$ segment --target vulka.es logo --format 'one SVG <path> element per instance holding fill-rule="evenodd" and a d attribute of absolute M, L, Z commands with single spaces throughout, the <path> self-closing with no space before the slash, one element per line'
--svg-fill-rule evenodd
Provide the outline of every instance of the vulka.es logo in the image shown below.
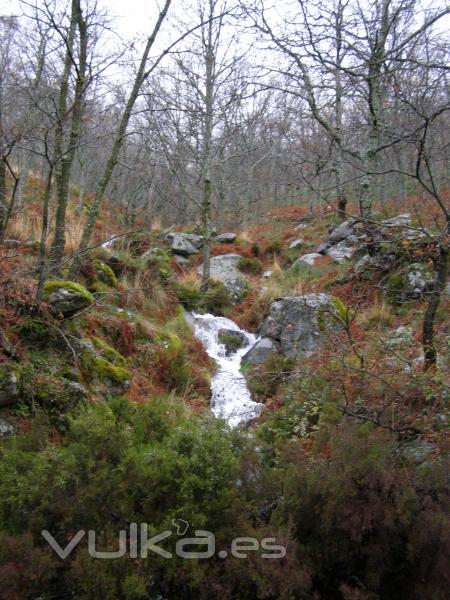
<path fill-rule="evenodd" d="M 150 552 L 156 554 L 166 559 L 171 559 L 173 554 L 158 545 L 173 535 L 172 530 L 166 530 L 152 537 L 148 538 L 148 524 L 131 523 L 128 531 L 120 530 L 118 538 L 118 549 L 113 551 L 102 551 L 97 549 L 96 534 L 95 530 L 89 530 L 87 534 L 88 552 L 91 557 L 101 559 L 114 559 L 123 557 L 128 551 L 130 558 L 147 558 Z M 216 553 L 215 537 L 213 533 L 205 530 L 194 530 L 195 537 L 180 537 L 175 543 L 175 555 L 185 559 L 207 559 L 213 557 Z M 249 552 L 261 551 L 261 557 L 267 559 L 283 558 L 286 554 L 286 547 L 276 544 L 276 538 L 265 538 L 260 541 L 252 537 L 237 537 L 232 540 L 231 544 L 230 553 L 233 557 L 241 559 L 247 558 Z M 63 549 L 48 530 L 43 530 L 41 534 L 61 560 L 66 559 L 86 535 L 86 531 L 82 530 L 78 531 Z M 181 519 L 173 522 L 179 536 L 184 536 L 189 526 L 187 522 Z M 225 550 L 221 550 L 216 554 L 221 558 L 225 558 L 230 554 Z"/>

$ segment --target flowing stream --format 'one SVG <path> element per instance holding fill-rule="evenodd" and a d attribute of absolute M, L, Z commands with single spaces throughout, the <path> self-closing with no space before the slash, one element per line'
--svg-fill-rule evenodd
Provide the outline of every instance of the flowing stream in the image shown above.
<path fill-rule="evenodd" d="M 263 408 L 262 404 L 253 401 L 244 376 L 240 369 L 242 356 L 257 342 L 257 336 L 242 330 L 232 321 L 223 317 L 219 317 L 209 314 L 202 314 L 192 313 L 191 317 L 194 325 L 195 334 L 204 346 L 209 356 L 214 359 L 218 367 L 211 381 L 211 408 L 214 415 L 223 418 L 233 427 L 259 416 Z M 228 329 L 244 334 L 248 342 L 245 346 L 236 351 L 229 353 L 223 344 L 219 343 L 218 336 L 219 329 Z"/>

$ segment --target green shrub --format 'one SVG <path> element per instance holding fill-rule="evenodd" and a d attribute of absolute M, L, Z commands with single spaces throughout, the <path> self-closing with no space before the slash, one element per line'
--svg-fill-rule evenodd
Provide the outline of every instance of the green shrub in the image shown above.
<path fill-rule="evenodd" d="M 266 249 L 265 251 L 267 255 L 280 255 L 282 251 L 282 244 L 280 240 L 276 239 L 274 239 L 267 244 Z"/>
<path fill-rule="evenodd" d="M 253 396 L 260 401 L 265 401 L 270 397 L 274 396 L 278 390 L 280 385 L 285 381 L 294 368 L 295 364 L 295 360 L 279 354 L 272 354 L 262 365 L 246 366 L 246 376 L 248 384 Z"/>
<path fill-rule="evenodd" d="M 208 290 L 203 296 L 201 300 L 200 308 L 209 313 L 220 314 L 224 314 L 225 311 L 232 306 L 232 300 L 223 282 L 216 280 L 210 280 Z"/>
<path fill-rule="evenodd" d="M 237 265 L 240 270 L 245 273 L 257 275 L 262 272 L 263 266 L 261 262 L 258 258 L 254 257 L 242 257 L 239 261 Z"/>
<path fill-rule="evenodd" d="M 200 292 L 193 282 L 190 286 L 189 284 L 182 284 L 178 282 L 174 282 L 173 287 L 179 301 L 186 310 L 191 311 L 195 310 L 199 308 L 201 304 L 202 296 Z"/>

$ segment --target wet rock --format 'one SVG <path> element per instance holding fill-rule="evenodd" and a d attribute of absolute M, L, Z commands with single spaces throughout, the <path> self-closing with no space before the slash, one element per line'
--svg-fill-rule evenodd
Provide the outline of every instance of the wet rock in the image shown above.
<path fill-rule="evenodd" d="M 288 248 L 288 250 L 293 250 L 298 249 L 304 244 L 304 240 L 300 238 L 297 239 L 291 242 Z"/>
<path fill-rule="evenodd" d="M 234 233 L 230 232 L 226 232 L 219 235 L 215 238 L 215 242 L 218 243 L 230 244 L 235 242 L 237 235 Z"/>
<path fill-rule="evenodd" d="M 267 337 L 263 337 L 255 343 L 255 344 L 243 357 L 241 362 L 254 365 L 264 363 L 270 355 L 274 354 L 279 352 L 279 347 L 277 343 L 272 339 Z"/>
<path fill-rule="evenodd" d="M 218 330 L 218 338 L 219 342 L 225 346 L 227 352 L 226 353 L 227 356 L 248 344 L 249 343 L 247 337 L 240 331 L 229 329 L 223 328 Z"/>
<path fill-rule="evenodd" d="M 270 338 L 278 343 L 282 352 L 289 357 L 309 356 L 327 340 L 331 334 L 341 330 L 341 325 L 336 317 L 337 313 L 333 297 L 324 293 L 312 293 L 301 296 L 281 298 L 272 303 L 269 315 L 262 326 L 261 335 Z"/>

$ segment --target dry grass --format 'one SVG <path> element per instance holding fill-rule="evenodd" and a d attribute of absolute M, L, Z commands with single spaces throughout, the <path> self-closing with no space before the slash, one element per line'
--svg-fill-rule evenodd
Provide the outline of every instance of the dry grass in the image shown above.
<path fill-rule="evenodd" d="M 359 313 L 357 322 L 360 327 L 367 330 L 376 331 L 388 327 L 392 327 L 395 321 L 395 316 L 391 306 L 384 301 L 381 301 L 366 308 L 366 309 Z"/>

